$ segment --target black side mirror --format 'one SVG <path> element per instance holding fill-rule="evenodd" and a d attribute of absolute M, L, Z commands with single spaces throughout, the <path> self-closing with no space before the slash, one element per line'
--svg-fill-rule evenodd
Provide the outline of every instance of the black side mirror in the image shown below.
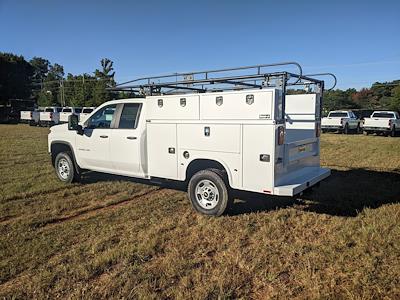
<path fill-rule="evenodd" d="M 68 130 L 75 130 L 79 135 L 83 135 L 84 131 L 82 126 L 80 124 L 79 126 L 78 116 L 73 114 L 68 117 Z"/>
<path fill-rule="evenodd" d="M 68 130 L 77 130 L 78 125 L 79 123 L 78 116 L 73 114 L 71 114 L 68 118 Z"/>

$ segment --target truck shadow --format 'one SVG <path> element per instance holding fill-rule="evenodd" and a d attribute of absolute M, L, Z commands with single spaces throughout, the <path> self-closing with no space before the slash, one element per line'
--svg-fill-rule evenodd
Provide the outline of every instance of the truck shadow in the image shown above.
<path fill-rule="evenodd" d="M 392 203 L 400 203 L 400 170 L 395 170 L 392 172 L 383 172 L 361 169 L 353 169 L 349 170 L 332 170 L 332 175 L 321 183 L 319 187 L 314 187 L 310 190 L 306 191 L 302 196 L 292 197 L 286 197 L 270 196 L 261 194 L 234 190 L 233 195 L 235 201 L 232 207 L 226 215 L 232 216 L 256 212 L 269 211 L 282 208 L 291 207 L 305 211 L 336 216 L 353 217 L 359 213 L 365 208 L 377 208 L 385 204 Z M 88 172 L 84 174 L 82 182 L 86 184 L 102 181 L 128 181 L 135 183 L 159 186 L 165 188 L 186 192 L 186 186 L 184 183 L 169 181 L 150 182 L 146 180 L 93 172 Z"/>
<path fill-rule="evenodd" d="M 240 199 L 235 202 L 230 215 L 236 215 L 245 213 L 275 209 L 292 206 L 305 211 L 331 215 L 336 216 L 353 217 L 358 215 L 364 208 L 377 208 L 385 204 L 392 203 L 400 203 L 400 174 L 396 170 L 392 172 L 383 172 L 361 169 L 353 169 L 345 171 L 337 170 L 332 170 L 332 175 L 321 183 L 320 187 L 315 187 L 311 190 L 306 192 L 301 196 L 291 198 L 289 197 L 274 197 L 257 194 L 239 192 L 234 196 Z"/>

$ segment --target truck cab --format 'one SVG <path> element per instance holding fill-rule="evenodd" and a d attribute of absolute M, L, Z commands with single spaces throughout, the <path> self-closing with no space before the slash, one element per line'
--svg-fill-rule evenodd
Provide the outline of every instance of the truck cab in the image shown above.
<path fill-rule="evenodd" d="M 361 121 L 357 117 L 352 111 L 341 110 L 339 111 L 330 111 L 327 117 L 322 118 L 322 132 L 334 131 L 338 131 L 342 133 L 347 134 L 351 131 L 360 132 L 361 125 Z"/>
<path fill-rule="evenodd" d="M 261 193 L 267 195 L 294 196 L 329 176 L 331 170 L 320 167 L 319 146 L 321 94 L 318 90 L 313 93 L 286 96 L 280 88 L 264 87 L 260 88 L 180 94 L 168 94 L 158 93 L 136 98 L 108 101 L 93 111 L 86 121 L 80 123 L 76 115 L 70 115 L 69 123 L 52 127 L 48 138 L 49 150 L 58 178 L 67 183 L 79 179 L 82 170 L 87 170 L 153 180 L 172 180 L 186 183 L 190 200 L 195 210 L 203 214 L 218 216 L 225 212 L 232 203 L 232 190 L 241 190 Z"/>

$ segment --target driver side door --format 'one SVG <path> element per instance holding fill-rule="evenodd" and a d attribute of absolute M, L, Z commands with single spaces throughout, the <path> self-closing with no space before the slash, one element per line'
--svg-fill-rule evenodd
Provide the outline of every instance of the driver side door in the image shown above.
<path fill-rule="evenodd" d="M 108 171 L 112 169 L 112 164 L 110 160 L 110 140 L 116 117 L 116 104 L 112 104 L 103 107 L 93 114 L 86 124 L 83 135 L 77 135 L 76 140 L 76 144 L 78 163 L 82 168 L 97 171 Z"/>

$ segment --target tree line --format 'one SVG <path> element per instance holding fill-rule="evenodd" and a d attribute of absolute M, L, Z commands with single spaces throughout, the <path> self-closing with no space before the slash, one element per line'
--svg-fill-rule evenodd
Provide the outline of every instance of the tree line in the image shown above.
<path fill-rule="evenodd" d="M 34 99 L 39 106 L 49 106 L 53 105 L 62 106 L 97 106 L 108 100 L 125 97 L 127 95 L 110 91 L 106 88 L 115 86 L 113 62 L 107 58 L 101 59 L 99 68 L 90 73 L 76 75 L 64 73 L 64 67 L 57 63 L 52 63 L 45 58 L 35 57 L 28 61 L 24 57 L 9 53 L 0 53 L 0 104 L 5 104 L 10 99 Z M 324 96 L 323 107 L 324 112 L 339 109 L 379 109 L 400 110 L 400 79 L 389 82 L 376 82 L 369 88 L 364 88 L 358 91 L 354 89 L 326 91 Z"/>
<path fill-rule="evenodd" d="M 100 67 L 90 74 L 86 73 L 75 75 L 70 73 L 65 74 L 63 66 L 57 63 L 52 63 L 47 59 L 40 57 L 34 57 L 27 62 L 24 57 L 9 53 L 0 53 L 0 104 L 6 104 L 9 99 L 32 99 L 40 106 L 97 106 L 106 101 L 122 96 L 106 89 L 115 86 L 113 62 L 109 59 L 105 58 L 100 61 Z"/>

